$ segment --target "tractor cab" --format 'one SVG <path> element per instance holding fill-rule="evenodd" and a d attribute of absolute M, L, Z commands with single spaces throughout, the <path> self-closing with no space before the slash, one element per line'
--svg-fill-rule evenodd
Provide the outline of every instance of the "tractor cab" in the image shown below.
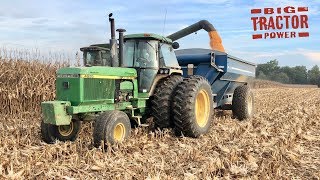
<path fill-rule="evenodd" d="M 135 68 L 137 71 L 139 79 L 139 92 L 150 92 L 152 85 L 160 77 L 164 77 L 168 76 L 173 73 L 181 74 L 182 72 L 174 52 L 174 48 L 172 46 L 172 42 L 170 39 L 154 34 L 132 34 L 124 36 L 124 50 L 123 67 Z"/>
<path fill-rule="evenodd" d="M 83 47 L 79 49 L 83 52 L 83 62 L 85 66 L 111 66 L 111 55 L 109 47 L 111 45 L 107 44 L 93 44 L 95 45 L 91 45 L 88 47 Z"/>

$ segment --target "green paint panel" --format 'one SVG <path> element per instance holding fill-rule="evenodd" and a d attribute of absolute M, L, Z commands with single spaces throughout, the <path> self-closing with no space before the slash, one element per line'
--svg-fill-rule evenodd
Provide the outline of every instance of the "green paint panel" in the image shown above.
<path fill-rule="evenodd" d="M 146 100 L 148 99 L 143 99 L 145 98 L 141 99 L 136 99 L 132 100 L 132 106 L 136 108 L 146 107 Z"/>
<path fill-rule="evenodd" d="M 77 78 L 57 78 L 56 81 L 56 100 L 63 101 L 70 101 L 72 105 L 76 105 L 80 104 L 83 100 L 82 95 L 83 87 L 82 89 L 83 79 Z"/>
<path fill-rule="evenodd" d="M 67 101 L 46 101 L 48 102 L 43 102 L 41 103 L 43 119 L 44 123 L 46 123 L 56 125 L 69 125 L 71 121 L 72 116 L 67 114 L 66 109 L 67 107 L 71 105 L 71 103 Z"/>
<path fill-rule="evenodd" d="M 134 86 L 133 88 L 133 82 L 131 81 L 124 81 L 120 83 L 120 89 L 123 90 L 133 90 Z"/>
<path fill-rule="evenodd" d="M 109 110 L 116 110 L 114 109 L 120 110 L 124 110 L 129 106 L 132 104 L 129 102 L 122 102 L 124 103 L 110 104 L 101 104 L 89 105 L 71 106 L 67 107 L 67 112 L 70 114 L 89 113 L 87 112 L 101 112 Z"/>
<path fill-rule="evenodd" d="M 128 68 L 114 67 L 98 66 L 95 66 L 91 67 L 70 67 L 62 68 L 57 71 L 57 76 L 76 75 L 93 75 L 112 76 L 133 77 L 137 77 L 137 73 L 135 69 L 133 68 Z"/>
<path fill-rule="evenodd" d="M 115 87 L 115 80 L 111 79 L 100 79 L 88 78 L 84 78 L 84 85 L 83 96 L 84 101 L 96 100 L 113 99 L 114 99 Z"/>
<path fill-rule="evenodd" d="M 144 98 L 148 99 L 149 97 L 149 93 L 138 93 L 139 98 Z"/>
<path fill-rule="evenodd" d="M 130 34 L 123 37 L 126 39 L 151 39 L 149 38 L 157 40 L 171 44 L 173 43 L 172 40 L 163 36 L 151 33 L 144 33 L 142 34 Z"/>

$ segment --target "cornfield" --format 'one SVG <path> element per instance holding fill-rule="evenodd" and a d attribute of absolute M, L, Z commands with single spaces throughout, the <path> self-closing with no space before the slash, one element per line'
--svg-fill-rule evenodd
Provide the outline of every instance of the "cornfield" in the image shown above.
<path fill-rule="evenodd" d="M 45 144 L 40 137 L 40 101 L 54 99 L 55 92 L 54 87 L 56 69 L 66 64 L 60 63 L 43 63 L 39 61 L 26 61 L 19 58 L 1 57 L 0 64 L 0 101 L 2 105 L 0 120 L 0 179 L 7 179 L 101 179 L 210 179 L 217 178 L 230 179 L 236 178 L 269 179 L 320 179 L 320 114 L 318 110 L 320 106 L 320 89 L 312 87 L 302 87 L 298 88 L 273 84 L 267 87 L 266 82 L 254 82 L 254 88 L 255 102 L 255 115 L 252 119 L 241 122 L 232 118 L 231 112 L 225 111 L 216 111 L 212 127 L 209 133 L 197 139 L 182 137 L 176 137 L 170 129 L 161 131 L 150 128 L 140 128 L 132 129 L 132 137 L 122 144 L 115 145 L 107 149 L 97 149 L 92 146 L 92 123 L 85 123 L 76 142 L 59 142 L 53 145 Z"/>

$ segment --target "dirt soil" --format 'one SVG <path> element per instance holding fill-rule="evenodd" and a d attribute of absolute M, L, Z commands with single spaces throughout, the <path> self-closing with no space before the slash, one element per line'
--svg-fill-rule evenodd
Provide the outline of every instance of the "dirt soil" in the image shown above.
<path fill-rule="evenodd" d="M 41 179 L 79 179 L 202 179 L 223 178 L 284 179 L 298 178 L 307 179 L 320 179 L 320 115 L 319 111 L 320 105 L 320 88 L 264 88 L 254 90 L 255 100 L 255 116 L 251 119 L 240 122 L 232 117 L 231 112 L 216 112 L 211 130 L 208 134 L 197 139 L 182 137 L 176 137 L 170 129 L 163 131 L 151 131 L 147 128 L 132 129 L 132 137 L 124 143 L 107 149 L 97 149 L 92 147 L 92 124 L 84 124 L 79 138 L 74 142 L 59 142 L 53 145 L 45 144 L 40 138 L 40 112 L 21 113 L 14 115 L 1 115 L 0 120 L 0 179 L 14 178 Z"/>

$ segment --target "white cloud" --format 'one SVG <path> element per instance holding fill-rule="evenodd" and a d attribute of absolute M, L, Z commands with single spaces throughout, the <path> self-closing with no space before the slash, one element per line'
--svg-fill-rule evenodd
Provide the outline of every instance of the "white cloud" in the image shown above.
<path fill-rule="evenodd" d="M 307 58 L 314 62 L 318 64 L 320 63 L 320 51 L 309 50 L 305 49 L 301 49 L 299 52 Z"/>

